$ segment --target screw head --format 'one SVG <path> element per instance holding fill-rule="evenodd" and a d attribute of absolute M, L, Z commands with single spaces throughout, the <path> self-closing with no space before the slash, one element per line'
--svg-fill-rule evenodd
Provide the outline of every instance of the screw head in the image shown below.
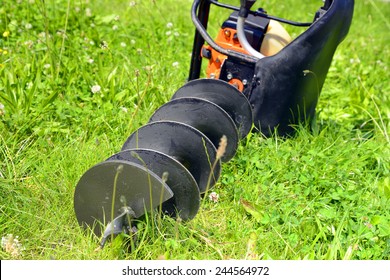
<path fill-rule="evenodd" d="M 228 73 L 227 75 L 227 79 L 230 80 L 234 77 L 233 76 L 232 73 Z"/>

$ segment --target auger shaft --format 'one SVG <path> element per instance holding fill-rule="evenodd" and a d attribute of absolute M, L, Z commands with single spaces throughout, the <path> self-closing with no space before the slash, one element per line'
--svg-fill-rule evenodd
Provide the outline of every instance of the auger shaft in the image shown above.
<path fill-rule="evenodd" d="M 163 213 L 173 217 L 179 216 L 183 221 L 194 218 L 199 209 L 201 195 L 214 186 L 219 178 L 221 170 L 220 160 L 227 161 L 234 156 L 240 139 L 247 135 L 252 125 L 252 114 L 249 102 L 241 92 L 226 82 L 219 80 L 200 79 L 189 82 L 178 90 L 169 102 L 161 106 L 151 117 L 149 123 L 139 128 L 129 136 L 122 147 L 121 151 L 89 169 L 81 178 L 76 187 L 74 202 L 75 211 L 79 224 L 93 229 L 96 235 L 103 236 L 103 244 L 109 235 L 131 230 L 128 220 L 139 218 L 157 208 L 161 208 Z M 217 155 L 218 143 L 224 135 L 227 139 L 226 154 L 220 159 Z"/>

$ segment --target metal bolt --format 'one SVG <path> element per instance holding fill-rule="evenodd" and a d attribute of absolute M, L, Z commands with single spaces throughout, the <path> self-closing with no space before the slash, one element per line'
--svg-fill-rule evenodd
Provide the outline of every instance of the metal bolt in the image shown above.
<path fill-rule="evenodd" d="M 227 79 L 230 80 L 233 78 L 233 75 L 230 73 L 227 74 Z"/>
<path fill-rule="evenodd" d="M 242 82 L 244 86 L 246 86 L 248 82 L 246 79 L 243 79 Z"/>

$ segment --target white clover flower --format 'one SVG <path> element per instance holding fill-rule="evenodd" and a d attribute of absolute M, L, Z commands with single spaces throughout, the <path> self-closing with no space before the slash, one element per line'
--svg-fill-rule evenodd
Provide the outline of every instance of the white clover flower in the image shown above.
<path fill-rule="evenodd" d="M 212 192 L 211 194 L 210 192 L 209 199 L 215 203 L 217 203 L 219 198 L 219 194 L 215 193 L 217 192 Z"/>
<path fill-rule="evenodd" d="M 119 15 L 116 15 L 114 19 L 115 21 L 119 21 L 120 17 Z"/>
<path fill-rule="evenodd" d="M 136 2 L 134 1 L 130 1 L 129 5 L 130 7 L 134 7 L 136 4 Z"/>
<path fill-rule="evenodd" d="M 166 34 L 166 36 L 169 36 L 173 33 L 171 31 L 167 31 Z"/>
<path fill-rule="evenodd" d="M 353 59 L 355 58 L 351 58 L 350 61 L 351 64 L 360 64 L 360 62 L 361 62 L 359 58 Z"/>
<path fill-rule="evenodd" d="M 128 45 L 124 42 L 121 42 L 120 45 L 120 46 L 124 48 Z"/>
<path fill-rule="evenodd" d="M 26 46 L 29 48 L 31 48 L 33 45 L 34 44 L 32 40 L 27 40 L 29 41 L 25 41 L 24 44 Z"/>
<path fill-rule="evenodd" d="M 1 246 L 4 251 L 10 254 L 13 258 L 17 258 L 21 256 L 24 249 L 24 248 L 21 243 L 18 239 L 18 236 L 14 237 L 13 234 L 6 234 L 8 235 L 2 237 L 1 242 Z"/>
<path fill-rule="evenodd" d="M 94 62 L 95 61 L 91 58 L 88 58 L 87 61 L 88 63 L 93 64 Z"/>
<path fill-rule="evenodd" d="M 60 37 L 65 38 L 67 38 L 67 36 L 64 30 L 59 30 L 55 33 Z"/>
<path fill-rule="evenodd" d="M 79 13 L 81 9 L 79 8 L 81 7 L 75 7 L 75 12 L 78 13 Z"/>
<path fill-rule="evenodd" d="M 125 113 L 128 113 L 128 108 L 124 107 L 120 107 L 121 111 Z"/>
<path fill-rule="evenodd" d="M 90 8 L 86 8 L 85 11 L 86 16 L 88 17 L 92 17 L 92 12 Z"/>
<path fill-rule="evenodd" d="M 173 27 L 173 23 L 172 22 L 168 22 L 166 26 L 168 28 L 172 28 Z"/>
<path fill-rule="evenodd" d="M 90 25 L 91 28 L 94 28 L 95 26 L 94 22 L 93 24 L 92 22 Z"/>
<path fill-rule="evenodd" d="M 388 66 L 383 61 L 379 60 L 378 60 L 375 62 L 385 70 L 389 69 L 388 68 Z"/>
<path fill-rule="evenodd" d="M 179 63 L 180 62 L 175 61 L 177 62 L 173 62 L 172 65 L 174 67 L 178 67 Z"/>
<path fill-rule="evenodd" d="M 100 92 L 101 90 L 101 89 L 100 85 L 95 85 L 91 87 L 91 92 L 95 94 L 96 93 Z"/>
<path fill-rule="evenodd" d="M 44 67 L 46 69 L 50 68 L 52 66 L 49 64 L 44 64 L 43 68 Z"/>
<path fill-rule="evenodd" d="M 100 44 L 100 47 L 104 50 L 108 49 L 109 47 L 107 42 L 106 41 L 102 41 Z"/>
<path fill-rule="evenodd" d="M 26 30 L 27 29 L 31 29 L 32 28 L 32 24 L 28 23 L 25 25 Z"/>
<path fill-rule="evenodd" d="M 180 33 L 178 32 L 174 32 L 174 36 L 177 37 L 181 36 L 180 35 Z"/>
<path fill-rule="evenodd" d="M 130 43 L 134 45 L 136 42 L 133 38 L 130 42 Z"/>
<path fill-rule="evenodd" d="M 118 26 L 117 25 L 113 25 L 112 29 L 114 30 L 118 30 Z"/>

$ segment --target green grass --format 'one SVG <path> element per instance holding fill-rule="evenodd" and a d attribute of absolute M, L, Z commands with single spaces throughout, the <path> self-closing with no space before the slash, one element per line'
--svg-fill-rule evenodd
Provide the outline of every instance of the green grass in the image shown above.
<path fill-rule="evenodd" d="M 126 237 L 121 236 L 101 250 L 97 250 L 99 238 L 81 229 L 77 223 L 73 208 L 73 191 L 80 177 L 87 169 L 118 151 L 128 136 L 147 121 L 153 112 L 168 100 L 187 78 L 194 30 L 189 13 L 192 1 L 155 0 L 135 1 L 135 6 L 128 5 L 130 1 L 79 0 L 21 1 L 2 0 L 0 8 L 0 104 L 0 191 L 0 236 L 17 235 L 19 247 L 13 250 L 0 249 L 0 259 L 301 259 L 390 259 L 390 136 L 389 57 L 390 5 L 388 1 L 374 0 L 356 0 L 354 18 L 349 35 L 337 50 L 320 97 L 314 132 L 298 126 L 296 136 L 288 139 L 273 137 L 265 139 L 253 133 L 241 142 L 235 158 L 223 165 L 221 177 L 214 189 L 219 196 L 217 204 L 205 198 L 195 219 L 185 223 L 165 217 L 159 219 L 150 214 L 139 223 L 138 246 L 131 253 Z M 270 13 L 309 22 L 322 1 L 311 1 L 304 9 L 298 0 L 266 1 L 264 5 Z M 210 28 L 214 33 L 225 17 L 225 13 L 213 10 Z M 295 38 L 302 30 L 289 27 L 289 31 Z M 95 84 L 102 89 L 95 94 L 90 91 Z"/>

